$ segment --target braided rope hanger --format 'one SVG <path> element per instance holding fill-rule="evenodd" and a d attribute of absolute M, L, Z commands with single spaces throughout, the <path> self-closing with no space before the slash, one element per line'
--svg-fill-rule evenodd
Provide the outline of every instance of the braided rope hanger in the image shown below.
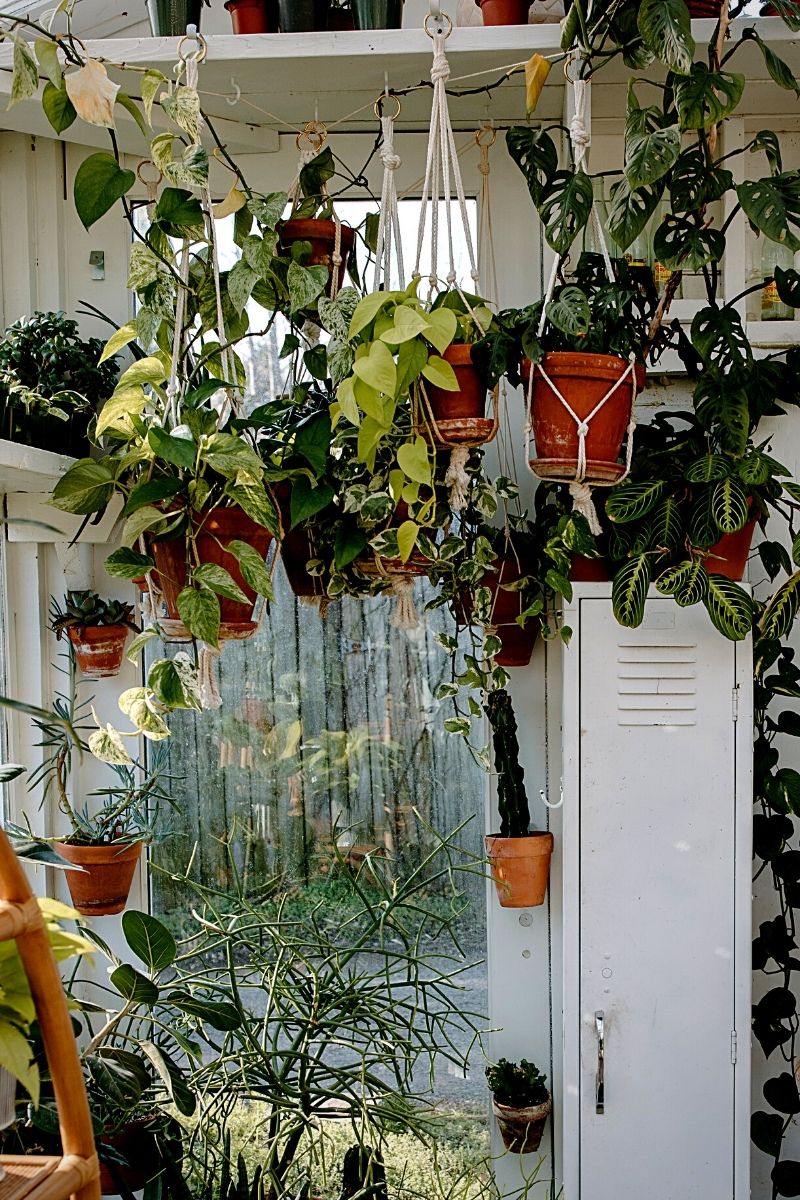
<path fill-rule="evenodd" d="M 637 389 L 635 354 L 631 353 L 627 366 L 585 418 L 578 415 L 540 363 L 532 363 L 527 383 L 524 443 L 526 463 L 533 474 L 550 481 L 568 483 L 574 510 L 585 517 L 593 534 L 598 536 L 602 531 L 592 497 L 592 486 L 613 486 L 628 476 L 631 467 L 635 426 L 635 404 Z M 532 409 L 534 381 L 537 371 L 575 423 L 578 437 L 578 450 L 575 473 L 562 476 L 540 476 L 530 458 L 530 445 L 533 427 Z M 586 439 L 591 421 L 611 397 L 630 376 L 631 383 L 631 412 L 626 435 L 626 455 L 624 472 L 612 481 L 587 479 Z M 569 131 L 576 172 L 587 173 L 586 163 L 591 142 L 591 132 L 586 119 L 591 81 L 571 76 L 565 66 L 565 74 L 573 89 L 574 112 L 570 122 Z M 608 279 L 612 284 L 616 282 L 601 220 L 593 196 L 589 216 L 603 259 Z M 537 335 L 541 339 L 547 320 L 547 310 L 552 299 L 560 267 L 565 256 L 555 254 L 543 302 Z"/>

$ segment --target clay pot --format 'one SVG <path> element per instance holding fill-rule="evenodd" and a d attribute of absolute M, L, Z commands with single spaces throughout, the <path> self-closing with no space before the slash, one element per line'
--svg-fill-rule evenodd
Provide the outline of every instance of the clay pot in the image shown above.
<path fill-rule="evenodd" d="M 486 389 L 472 360 L 470 345 L 456 344 L 446 348 L 442 356 L 453 368 L 459 386 L 457 391 L 449 391 L 426 382 L 425 389 L 430 410 L 423 413 L 423 420 L 432 418 L 436 426 L 431 428 L 431 435 L 436 443 L 443 446 L 458 442 L 476 444 L 488 441 L 493 432 L 493 420 L 485 418 L 486 402 Z"/>
<path fill-rule="evenodd" d="M 687 0 L 687 6 L 691 17 L 695 19 L 706 18 L 718 19 L 720 15 L 721 5 L 721 0 Z"/>
<path fill-rule="evenodd" d="M 587 418 L 627 368 L 627 363 L 618 356 L 569 352 L 549 352 L 534 369 L 532 404 L 532 420 L 536 454 L 530 465 L 541 478 L 564 478 L 576 474 L 578 455 L 578 431 L 576 423 L 543 376 L 543 370 L 580 419 Z M 633 397 L 632 379 L 629 374 L 589 421 L 585 441 L 587 464 L 586 483 L 614 483 L 624 475 L 624 465 L 618 461 L 631 416 Z M 645 386 L 645 369 L 637 363 L 636 370 L 637 392 Z M 523 365 L 523 376 L 527 382 L 531 367 L 527 359 Z"/>
<path fill-rule="evenodd" d="M 237 35 L 267 33 L 271 31 L 270 26 L 268 5 L 267 0 L 226 0 L 225 7 L 231 16 L 233 32 Z"/>
<path fill-rule="evenodd" d="M 93 916 L 117 914 L 123 910 L 127 901 L 137 864 L 141 853 L 142 843 L 98 845 L 77 845 L 59 841 L 56 848 L 59 854 L 72 864 L 82 867 L 83 871 L 65 871 L 66 879 L 74 906 L 82 915 Z"/>
<path fill-rule="evenodd" d="M 100 1159 L 100 1175 L 101 1195 L 106 1196 L 120 1195 L 120 1182 L 131 1192 L 141 1190 L 159 1170 L 156 1141 L 151 1120 L 144 1119 L 129 1122 L 112 1133 L 102 1135 L 99 1140 L 100 1146 L 108 1146 L 127 1160 L 126 1166 L 115 1162 L 112 1167 Z"/>
<path fill-rule="evenodd" d="M 552 1099 L 548 1096 L 547 1100 L 539 1105 L 522 1108 L 515 1108 L 500 1104 L 492 1097 L 492 1108 L 505 1146 L 508 1150 L 523 1154 L 535 1152 L 539 1148 L 546 1123 L 552 1107 Z"/>
<path fill-rule="evenodd" d="M 324 577 L 309 574 L 306 563 L 315 556 L 307 530 L 296 528 L 285 533 L 281 543 L 281 560 L 293 594 L 298 598 L 305 599 L 326 596 Z"/>
<path fill-rule="evenodd" d="M 81 628 L 68 628 L 66 632 L 73 647 L 77 664 L 83 676 L 89 679 L 97 679 L 115 676 L 120 672 L 129 630 L 126 625 L 107 625 L 103 626 L 85 626 Z"/>
<path fill-rule="evenodd" d="M 529 665 L 540 628 L 540 622 L 535 618 L 529 620 L 523 628 L 516 621 L 522 610 L 522 595 L 519 591 L 507 590 L 499 585 L 516 582 L 523 574 L 515 558 L 502 559 L 498 570 L 484 575 L 478 586 L 486 587 L 492 592 L 492 606 L 490 622 L 502 643 L 502 649 L 495 657 L 496 664 L 505 667 L 516 667 Z M 464 597 L 454 606 L 458 620 L 465 624 L 472 624 L 472 608 L 470 595 L 466 592 Z"/>
<path fill-rule="evenodd" d="M 706 556 L 702 560 L 704 566 L 709 573 L 720 575 L 735 581 L 741 581 L 744 575 L 757 522 L 755 518 L 747 522 L 741 530 L 724 535 L 711 547 L 705 552 Z"/>
<path fill-rule="evenodd" d="M 485 839 L 486 854 L 490 864 L 500 906 L 506 908 L 524 908 L 540 906 L 544 901 L 547 889 L 550 861 L 554 845 L 553 834 L 548 832 L 532 832 L 526 836 L 507 838 L 489 834 Z"/>
<path fill-rule="evenodd" d="M 604 557 L 595 558 L 572 553 L 569 577 L 572 582 L 610 582 L 611 574 L 608 563 Z"/>
<path fill-rule="evenodd" d="M 252 618 L 257 596 L 242 576 L 238 561 L 225 547 L 232 541 L 241 540 L 251 545 L 264 559 L 274 536 L 270 531 L 255 522 L 238 506 L 221 506 L 196 516 L 195 546 L 200 563 L 211 563 L 224 567 L 248 598 L 248 605 L 220 596 L 221 620 L 220 639 L 248 637 L 257 627 Z M 165 600 L 170 622 L 180 622 L 176 599 L 186 583 L 186 538 L 180 537 L 171 540 L 153 541 L 150 548 L 158 574 L 158 581 Z"/>
<path fill-rule="evenodd" d="M 484 26 L 528 25 L 530 0 L 476 0 L 482 11 Z"/>
<path fill-rule="evenodd" d="M 335 248 L 336 234 L 335 222 L 331 220 L 311 219 L 290 219 L 279 223 L 278 228 L 281 247 L 288 252 L 294 242 L 305 241 L 311 243 L 311 252 L 304 266 L 325 265 L 333 278 L 333 256 Z M 348 261 L 353 250 L 355 234 L 351 226 L 341 223 L 340 255 L 342 260 L 338 267 L 338 288 L 343 285 L 346 275 Z"/>

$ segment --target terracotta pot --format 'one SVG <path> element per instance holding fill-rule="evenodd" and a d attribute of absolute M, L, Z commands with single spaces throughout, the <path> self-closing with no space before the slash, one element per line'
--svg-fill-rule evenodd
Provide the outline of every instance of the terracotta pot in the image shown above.
<path fill-rule="evenodd" d="M 325 265 L 332 279 L 334 266 L 333 262 L 336 234 L 336 226 L 333 220 L 307 219 L 290 219 L 279 223 L 278 228 L 281 247 L 285 250 L 290 250 L 292 244 L 299 241 L 305 241 L 311 243 L 311 254 L 304 265 Z M 348 260 L 353 250 L 355 234 L 351 227 L 342 222 L 340 252 L 342 260 L 338 268 L 338 287 L 342 286 L 346 277 Z"/>
<path fill-rule="evenodd" d="M 528 25 L 530 0 L 476 0 L 481 8 L 483 16 L 483 24 L 489 26 Z"/>
<path fill-rule="evenodd" d="M 757 520 L 752 518 L 741 530 L 722 536 L 713 546 L 708 549 L 702 561 L 707 571 L 735 581 L 741 581 L 744 575 L 751 547 Z"/>
<path fill-rule="evenodd" d="M 295 596 L 302 599 L 326 596 L 325 577 L 310 575 L 306 563 L 315 556 L 308 532 L 300 527 L 285 533 L 281 545 L 281 560 L 292 591 Z"/>
<path fill-rule="evenodd" d="M 507 838 L 489 834 L 485 839 L 486 854 L 492 869 L 492 874 L 501 908 L 524 908 L 540 906 L 544 901 L 547 889 L 550 861 L 554 845 L 553 834 L 548 832 L 532 832 L 526 836 Z"/>
<path fill-rule="evenodd" d="M 264 559 L 274 536 L 268 530 L 259 525 L 237 506 L 220 506 L 207 513 L 198 514 L 196 520 L 195 546 L 200 562 L 220 565 L 226 570 L 248 598 L 247 605 L 220 596 L 221 622 L 220 639 L 227 639 L 249 636 L 257 627 L 252 618 L 257 596 L 242 576 L 238 561 L 225 547 L 232 541 L 241 540 L 252 546 Z M 170 621 L 180 622 L 176 599 L 186 582 L 186 539 L 181 537 L 165 541 L 153 541 L 150 548 L 158 573 L 158 582 L 164 596 Z"/>
<path fill-rule="evenodd" d="M 119 1182 L 123 1183 L 131 1191 L 141 1190 L 158 1172 L 157 1148 L 151 1120 L 143 1119 L 129 1122 L 112 1133 L 102 1135 L 99 1139 L 100 1146 L 109 1147 L 128 1161 L 126 1165 L 114 1163 L 113 1168 L 100 1159 L 100 1183 L 102 1196 L 118 1195 L 120 1191 Z"/>
<path fill-rule="evenodd" d="M 431 429 L 431 436 L 436 443 L 443 446 L 459 442 L 477 444 L 487 441 L 492 435 L 494 423 L 485 416 L 487 391 L 472 360 L 470 345 L 456 344 L 446 348 L 442 356 L 453 368 L 459 386 L 458 391 L 449 391 L 428 383 L 424 384 L 431 412 L 423 415 L 429 421 L 431 414 L 436 427 Z"/>
<path fill-rule="evenodd" d="M 720 15 L 721 5 L 721 0 L 687 0 L 687 6 L 691 17 L 695 19 L 704 18 L 711 18 L 718 19 Z"/>
<path fill-rule="evenodd" d="M 353 12 L 349 9 L 331 8 L 328 15 L 328 31 L 339 32 L 353 31 L 355 27 Z"/>
<path fill-rule="evenodd" d="M 523 1108 L 515 1108 L 500 1104 L 492 1097 L 492 1107 L 505 1147 L 509 1150 L 522 1154 L 535 1152 L 540 1146 L 545 1126 L 552 1107 L 552 1099 L 548 1096 L 547 1100 L 540 1105 Z"/>
<path fill-rule="evenodd" d="M 595 558 L 572 553 L 569 577 L 572 582 L 609 582 L 612 577 L 607 560 L 603 557 Z"/>
<path fill-rule="evenodd" d="M 83 915 L 111 915 L 121 912 L 125 907 L 142 847 L 142 843 L 99 845 L 75 845 L 60 841 L 57 845 L 57 852 L 69 862 L 81 867 L 84 871 L 65 871 L 66 878 L 74 907 Z"/>
<path fill-rule="evenodd" d="M 231 16 L 233 31 L 236 35 L 266 33 L 270 32 L 270 26 L 267 0 L 226 0 L 225 7 Z"/>
<path fill-rule="evenodd" d="M 576 474 L 578 454 L 578 432 L 576 423 L 542 375 L 543 370 L 580 419 L 588 417 L 627 367 L 627 363 L 617 356 L 571 352 L 549 352 L 534 370 L 532 405 L 532 418 L 536 455 L 531 464 L 536 474 L 543 478 L 560 478 Z M 585 442 L 587 463 L 586 482 L 612 483 L 624 476 L 624 465 L 618 461 L 631 416 L 633 392 L 630 374 L 611 394 L 589 422 Z M 637 392 L 645 386 L 644 367 L 636 365 Z M 527 387 L 531 364 L 526 360 L 522 368 Z"/>
<path fill-rule="evenodd" d="M 523 628 L 516 621 L 522 610 L 522 595 L 519 591 L 507 590 L 499 585 L 512 583 L 519 579 L 523 573 L 513 557 L 501 561 L 498 571 L 484 575 L 478 586 L 486 586 L 492 594 L 491 626 L 495 629 L 502 643 L 502 649 L 495 657 L 496 664 L 505 667 L 518 667 L 529 665 L 540 628 L 540 622 L 535 618 L 528 621 Z M 465 593 L 464 598 L 455 606 L 458 619 L 465 624 L 472 624 L 472 608 L 469 594 Z"/>
<path fill-rule="evenodd" d="M 115 676 L 119 673 L 123 660 L 125 645 L 129 631 L 125 625 L 108 625 L 104 626 L 86 626 L 82 628 L 67 628 L 67 634 L 74 649 L 77 664 L 83 676 L 89 679 L 97 679 Z"/>

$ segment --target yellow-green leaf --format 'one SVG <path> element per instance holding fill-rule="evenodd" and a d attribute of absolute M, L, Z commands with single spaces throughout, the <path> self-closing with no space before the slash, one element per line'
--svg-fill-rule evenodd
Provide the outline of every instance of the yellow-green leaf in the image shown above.
<path fill-rule="evenodd" d="M 528 117 L 532 114 L 536 107 L 551 68 L 551 62 L 538 53 L 534 53 L 525 66 L 526 96 L 526 107 Z"/>
<path fill-rule="evenodd" d="M 137 338 L 138 334 L 137 322 L 133 321 L 119 328 L 111 337 L 107 342 L 99 359 L 99 363 L 103 363 L 131 342 Z"/>
<path fill-rule="evenodd" d="M 408 478 L 418 483 L 431 484 L 431 469 L 428 442 L 419 434 L 414 440 L 406 443 L 399 447 L 397 454 L 398 465 Z"/>
<path fill-rule="evenodd" d="M 420 528 L 414 521 L 409 519 L 403 522 L 397 530 L 397 537 L 399 554 L 403 563 L 407 562 L 413 550 L 417 540 L 417 536 Z"/>
<path fill-rule="evenodd" d="M 394 397 L 397 375 L 395 361 L 388 347 L 380 341 L 372 344 L 367 355 L 357 358 L 353 368 L 355 375 L 375 391 Z"/>
<path fill-rule="evenodd" d="M 457 325 L 457 318 L 455 312 L 449 308 L 439 308 L 428 315 L 428 326 L 423 336 L 441 353 L 451 344 L 456 333 Z"/>
<path fill-rule="evenodd" d="M 428 381 L 441 389 L 454 392 L 459 390 L 458 382 L 452 366 L 445 360 L 435 355 L 431 355 L 421 373 Z"/>

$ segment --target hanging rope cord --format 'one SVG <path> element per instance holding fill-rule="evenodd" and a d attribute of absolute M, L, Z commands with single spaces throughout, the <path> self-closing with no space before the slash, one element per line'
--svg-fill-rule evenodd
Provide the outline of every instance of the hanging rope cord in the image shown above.
<path fill-rule="evenodd" d="M 578 437 L 576 470 L 573 475 L 557 477 L 548 475 L 548 481 L 568 483 L 574 510 L 585 517 L 593 534 L 598 536 L 602 530 L 592 498 L 592 486 L 613 486 L 628 476 L 631 467 L 636 420 L 635 405 L 637 390 L 635 355 L 631 352 L 627 366 L 585 418 L 578 415 L 540 363 L 532 363 L 526 390 L 525 451 L 526 463 L 533 474 L 538 474 L 530 461 L 530 446 L 532 434 L 532 406 L 534 382 L 537 371 L 575 423 Z M 588 463 L 586 449 L 586 439 L 591 421 L 611 397 L 630 376 L 632 391 L 631 413 L 626 436 L 626 454 L 624 471 L 616 480 L 587 482 Z M 590 81 L 571 77 L 565 68 L 565 73 L 573 88 L 574 110 L 569 129 L 576 171 L 585 173 L 591 135 L 586 119 Z M 613 285 L 615 277 L 602 224 L 593 198 L 589 218 L 604 261 L 608 279 Z M 541 340 L 547 321 L 547 310 L 552 299 L 563 256 L 555 255 L 550 273 L 537 332 Z"/>
<path fill-rule="evenodd" d="M 381 123 L 381 136 L 380 156 L 384 167 L 382 184 L 379 221 L 377 234 L 373 283 L 373 292 L 382 289 L 389 291 L 391 284 L 391 270 L 393 250 L 397 265 L 400 287 L 405 286 L 405 275 L 396 183 L 396 173 L 403 162 L 396 152 L 394 142 L 394 127 L 401 110 L 401 102 L 395 96 L 396 110 L 393 114 L 383 114 L 380 103 L 390 100 L 388 93 L 381 100 L 375 100 L 374 110 Z"/>

